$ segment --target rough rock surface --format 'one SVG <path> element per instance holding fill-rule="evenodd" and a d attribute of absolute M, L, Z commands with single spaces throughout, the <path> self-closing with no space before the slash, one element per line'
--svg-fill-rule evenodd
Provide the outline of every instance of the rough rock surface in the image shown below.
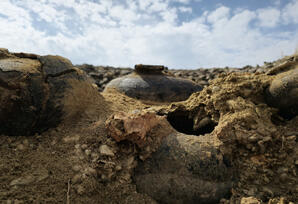
<path fill-rule="evenodd" d="M 164 137 L 168 136 L 172 130 L 165 117 L 156 115 L 156 113 L 152 112 L 142 112 L 132 113 L 128 114 L 123 112 L 121 112 L 114 115 L 106 121 L 106 127 L 108 132 L 110 136 L 118 142 L 123 141 L 129 141 L 136 145 L 140 148 L 145 150 L 147 154 L 151 155 L 150 154 L 158 149 Z M 157 128 L 165 129 L 164 134 L 157 135 L 151 134 Z M 143 156 L 140 158 L 145 159 L 145 157 Z"/>
<path fill-rule="evenodd" d="M 131 68 L 119 68 L 99 66 L 95 66 L 87 64 L 82 64 L 84 65 L 77 65 L 77 67 L 84 71 L 93 81 L 93 83 L 97 85 L 99 91 L 103 91 L 107 84 L 112 80 L 119 77 L 127 75 L 133 72 L 133 69 Z"/>
<path fill-rule="evenodd" d="M 64 92 L 67 87 L 70 87 L 67 81 L 69 79 L 81 79 L 84 77 L 79 73 L 81 72 L 73 67 L 70 61 L 64 58 L 56 56 L 39 56 L 31 54 L 19 54 L 9 53 L 8 50 L 2 49 L 0 52 L 0 90 L 1 94 L 0 99 L 0 134 L 17 135 L 31 135 L 37 132 L 41 132 L 56 125 L 61 121 L 62 111 L 62 105 L 61 100 L 63 97 Z"/>

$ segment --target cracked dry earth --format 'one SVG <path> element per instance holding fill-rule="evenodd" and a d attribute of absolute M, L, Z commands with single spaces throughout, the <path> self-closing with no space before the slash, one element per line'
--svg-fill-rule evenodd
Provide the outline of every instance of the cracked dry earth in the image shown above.
<path fill-rule="evenodd" d="M 240 203 L 244 204 L 261 203 L 298 203 L 298 184 L 297 177 L 298 159 L 297 154 L 298 116 L 286 117 L 276 109 L 267 105 L 264 92 L 276 75 L 240 73 L 221 74 L 199 93 L 194 93 L 188 100 L 170 104 L 150 104 L 130 98 L 113 90 L 100 94 L 83 73 L 64 58 L 53 56 L 42 56 L 20 53 L 11 53 L 1 49 L 0 58 L 0 116 L 1 126 L 0 153 L 0 203 Z M 210 182 L 216 185 L 222 182 L 228 181 L 228 193 L 217 200 L 192 200 L 197 191 L 198 186 L 185 184 L 184 176 L 203 183 Z M 163 157 L 164 146 L 173 142 L 169 135 L 179 138 L 174 145 L 187 147 L 183 153 L 186 159 L 174 161 L 178 152 L 168 152 L 174 158 L 172 163 Z M 169 190 L 167 186 L 150 184 L 160 175 L 164 175 L 163 181 L 182 181 Z M 205 147 L 204 151 L 188 160 L 187 152 L 196 151 L 196 147 Z M 163 161 L 177 165 L 163 168 Z M 197 161 L 206 162 L 207 166 L 198 165 Z M 191 167 L 184 170 L 184 161 Z M 186 186 L 185 192 L 179 188 L 182 184 Z"/>

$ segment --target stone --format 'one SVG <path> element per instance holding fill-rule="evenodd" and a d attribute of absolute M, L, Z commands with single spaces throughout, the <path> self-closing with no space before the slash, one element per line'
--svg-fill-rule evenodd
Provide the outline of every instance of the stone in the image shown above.
<path fill-rule="evenodd" d="M 71 180 L 73 184 L 78 184 L 82 182 L 82 175 L 81 174 L 77 174 L 71 179 L 73 180 Z"/>
<path fill-rule="evenodd" d="M 244 197 L 242 198 L 241 199 L 240 204 L 261 204 L 261 202 L 257 199 L 253 197 Z"/>
<path fill-rule="evenodd" d="M 43 67 L 42 68 L 45 75 L 52 76 L 68 72 L 73 72 L 75 71 L 71 61 L 63 57 L 59 56 L 48 55 L 46 56 L 41 56 L 40 55 L 39 60 L 43 65 Z"/>
<path fill-rule="evenodd" d="M 85 193 L 85 189 L 83 185 L 78 185 L 76 191 L 77 189 L 77 193 L 80 195 L 83 195 Z"/>
<path fill-rule="evenodd" d="M 82 144 L 81 147 L 82 150 L 84 150 L 88 148 L 88 145 L 86 144 Z"/>
<path fill-rule="evenodd" d="M 92 152 L 90 149 L 86 149 L 85 151 L 85 155 L 88 156 L 90 156 Z"/>
<path fill-rule="evenodd" d="M 141 148 L 143 148 L 149 144 L 150 144 L 150 140 L 148 140 L 150 131 L 155 128 L 159 127 L 163 127 L 165 128 L 170 127 L 167 121 L 164 116 L 159 116 L 155 114 L 157 113 L 151 112 L 143 112 L 134 114 L 130 113 L 119 112 L 111 117 L 106 122 L 106 128 L 110 136 L 118 142 L 125 140 L 131 141 L 137 145 Z M 155 142 L 168 135 L 166 134 L 157 135 L 156 141 Z"/>
<path fill-rule="evenodd" d="M 18 146 L 17 144 L 17 149 L 21 151 L 22 151 L 26 149 L 26 146 L 23 144 L 19 144 Z"/>
<path fill-rule="evenodd" d="M 8 58 L 6 59 L 2 59 L 0 62 L 0 69 L 4 72 L 13 71 L 17 70 L 21 72 L 25 72 L 27 73 L 34 74 L 38 73 L 41 66 L 41 63 L 37 60 L 28 59 L 24 58 L 18 59 L 20 58 Z"/>
<path fill-rule="evenodd" d="M 30 175 L 29 176 L 21 177 L 12 181 L 11 180 L 10 186 L 23 185 L 27 185 L 34 182 L 34 177 Z"/>
<path fill-rule="evenodd" d="M 109 156 L 113 156 L 111 157 L 115 156 L 115 155 L 111 149 L 106 145 L 102 145 L 99 147 L 99 151 L 101 155 Z"/>
<path fill-rule="evenodd" d="M 82 169 L 81 168 L 79 165 L 75 165 L 72 167 L 73 171 L 78 172 Z"/>
<path fill-rule="evenodd" d="M 80 137 L 80 135 L 75 135 L 73 136 L 67 136 L 63 138 L 63 141 L 66 143 L 70 143 L 79 141 Z"/>
<path fill-rule="evenodd" d="M 16 179 L 15 179 L 10 182 L 10 186 L 29 185 L 27 184 L 36 183 L 42 181 L 48 178 L 49 176 L 48 171 L 45 169 L 42 168 L 37 170 L 31 174 L 25 175 Z"/>

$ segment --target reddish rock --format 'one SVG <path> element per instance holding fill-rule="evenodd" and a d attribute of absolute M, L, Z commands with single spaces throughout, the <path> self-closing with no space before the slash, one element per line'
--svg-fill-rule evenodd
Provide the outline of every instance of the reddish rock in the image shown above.
<path fill-rule="evenodd" d="M 155 113 L 147 112 L 135 114 L 131 114 L 119 112 L 106 121 L 106 127 L 111 137 L 113 138 L 118 142 L 125 140 L 131 141 L 136 144 L 141 148 L 149 144 L 153 143 L 153 140 L 157 141 L 166 136 L 170 133 L 171 129 L 165 117 L 155 115 Z M 166 130 L 165 134 L 154 134 L 153 130 L 157 129 L 155 128 Z"/>

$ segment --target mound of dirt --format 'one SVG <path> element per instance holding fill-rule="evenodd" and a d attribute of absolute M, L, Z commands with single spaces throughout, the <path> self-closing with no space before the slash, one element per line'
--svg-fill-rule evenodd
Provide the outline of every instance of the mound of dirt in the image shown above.
<path fill-rule="evenodd" d="M 278 110 L 267 105 L 264 96 L 264 91 L 275 77 L 262 74 L 232 73 L 228 75 L 224 74 L 216 79 L 206 88 L 202 92 L 193 94 L 187 101 L 171 105 L 170 109 L 162 111 L 171 114 L 174 121 L 176 113 L 179 118 L 183 113 L 185 118 L 191 119 L 192 128 L 195 130 L 207 116 L 209 123 L 216 124 L 209 137 L 217 137 L 221 142 L 219 148 L 225 159 L 228 166 L 233 169 L 233 174 L 234 184 L 232 190 L 232 195 L 230 199 L 223 202 L 226 203 L 236 203 L 240 202 L 241 198 L 253 196 L 258 200 L 266 202 L 275 197 L 282 197 L 287 201 L 298 202 L 297 158 L 298 117 L 296 116 L 290 120 L 284 118 L 280 115 Z M 205 127 L 209 124 L 205 122 Z M 175 128 L 179 131 L 179 127 Z"/>

